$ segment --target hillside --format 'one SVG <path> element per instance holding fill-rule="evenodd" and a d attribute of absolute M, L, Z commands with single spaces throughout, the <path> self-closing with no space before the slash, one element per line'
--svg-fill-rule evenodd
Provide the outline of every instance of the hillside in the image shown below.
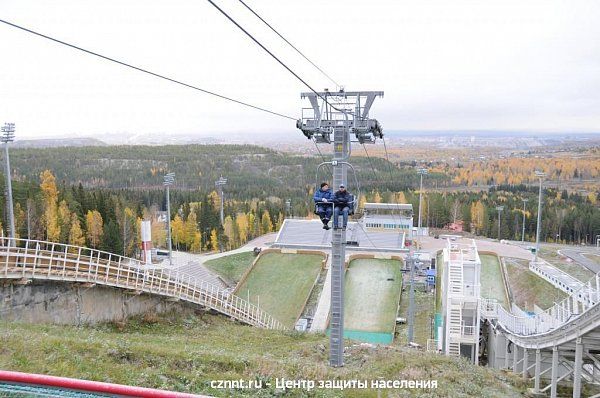
<path fill-rule="evenodd" d="M 46 169 L 52 170 L 58 181 L 65 181 L 68 185 L 82 183 L 84 187 L 107 188 L 161 188 L 163 175 L 168 172 L 176 172 L 178 189 L 199 189 L 207 193 L 214 188 L 214 181 L 223 175 L 228 178 L 227 191 L 234 196 L 263 197 L 276 188 L 284 188 L 289 196 L 293 191 L 304 192 L 307 186 L 314 186 L 316 167 L 323 160 L 319 157 L 301 156 L 281 153 L 262 147 L 247 145 L 167 145 L 163 146 L 101 146 L 57 148 L 16 148 L 11 151 L 11 166 L 14 171 L 13 178 L 23 181 L 38 181 L 40 173 Z M 417 178 L 412 168 L 399 168 L 379 158 L 367 159 L 363 157 L 352 158 L 362 188 L 367 189 L 373 188 L 399 190 L 408 186 L 416 186 Z M 330 179 L 327 168 L 323 168 L 320 178 Z M 429 178 L 448 180 L 440 174 Z M 349 184 L 353 187 L 353 176 L 349 176 Z M 373 180 L 374 173 L 381 174 L 377 180 Z M 394 178 L 389 178 L 390 171 Z"/>
<path fill-rule="evenodd" d="M 465 361 L 394 346 L 386 347 L 353 344 L 347 349 L 346 366 L 339 369 L 330 368 L 327 363 L 327 338 L 321 334 L 282 333 L 257 329 L 235 323 L 223 317 L 205 314 L 198 316 L 190 313 L 167 317 L 147 316 L 143 319 L 134 319 L 125 324 L 110 324 L 94 327 L 82 327 L 16 324 L 0 322 L 0 337 L 3 343 L 0 349 L 0 368 L 4 369 L 48 374 L 214 395 L 219 397 L 232 396 L 268 397 L 281 394 L 274 390 L 275 378 L 326 380 L 333 379 L 438 380 L 438 388 L 429 390 L 393 390 L 394 396 L 407 396 L 425 393 L 432 397 L 520 397 L 524 389 L 518 377 L 475 366 Z M 210 387 L 210 380 L 240 379 L 273 382 L 273 387 L 257 390 L 217 390 Z M 299 390 L 291 390 L 284 396 L 353 397 L 377 397 L 377 390 L 320 390 L 309 393 Z"/>

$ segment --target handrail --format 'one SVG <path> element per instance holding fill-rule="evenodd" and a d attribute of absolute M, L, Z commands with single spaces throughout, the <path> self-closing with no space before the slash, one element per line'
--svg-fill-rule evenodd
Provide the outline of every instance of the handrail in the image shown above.
<path fill-rule="evenodd" d="M 255 305 L 209 282 L 178 270 L 156 268 L 150 269 L 138 260 L 94 249 L 52 242 L 0 237 L 0 278 L 24 278 L 58 280 L 94 283 L 176 298 L 211 308 L 250 325 L 271 329 L 286 329 L 283 325 L 269 314 Z"/>
<path fill-rule="evenodd" d="M 482 299 L 484 305 L 482 305 L 482 316 L 489 317 L 496 317 L 500 325 L 509 332 L 516 335 L 525 336 L 532 336 L 546 333 L 556 329 L 580 317 L 588 311 L 600 304 L 600 273 L 598 273 L 586 283 L 559 302 L 547 309 L 531 316 L 518 316 L 513 314 L 505 309 L 494 299 Z M 578 300 L 583 294 L 588 299 L 583 301 Z M 591 288 L 594 284 L 597 288 Z M 585 304 L 589 301 L 589 305 Z"/>

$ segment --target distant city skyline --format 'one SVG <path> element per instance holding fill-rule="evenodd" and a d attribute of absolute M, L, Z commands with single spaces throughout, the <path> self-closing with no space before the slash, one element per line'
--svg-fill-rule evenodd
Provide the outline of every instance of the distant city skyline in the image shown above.
<path fill-rule="evenodd" d="M 285 2 L 258 0 L 249 4 L 346 89 L 384 90 L 386 96 L 373 104 L 373 114 L 388 132 L 452 132 L 477 135 L 498 132 L 534 135 L 600 133 L 600 42 L 600 1 L 493 1 L 478 3 L 467 0 L 446 1 L 366 2 L 319 1 Z M 303 139 L 293 121 L 255 111 L 115 65 L 0 24 L 0 50 L 4 56 L 0 68 L 0 123 L 15 122 L 17 139 L 77 137 L 130 141 L 163 135 L 166 141 L 173 137 L 273 136 L 279 139 Z M 4 0 L 0 6 L 0 18 L 195 85 L 297 118 L 304 103 L 298 93 L 308 90 L 205 1 L 182 0 L 176 6 L 153 0 L 118 2 L 60 0 L 51 4 L 38 0 Z M 334 85 L 265 27 L 238 2 L 216 2 L 318 90 Z"/>

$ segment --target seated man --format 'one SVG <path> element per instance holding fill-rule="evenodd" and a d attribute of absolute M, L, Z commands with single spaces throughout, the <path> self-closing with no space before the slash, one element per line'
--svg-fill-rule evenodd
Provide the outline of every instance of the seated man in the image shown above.
<path fill-rule="evenodd" d="M 348 216 L 353 205 L 353 196 L 346 190 L 345 185 L 339 185 L 339 190 L 334 193 L 333 197 L 333 201 L 335 205 L 334 212 L 334 220 L 333 225 L 335 229 L 339 228 L 346 229 L 348 220 Z M 343 217 L 343 223 L 341 227 L 338 224 L 338 219 L 341 213 Z"/>
<path fill-rule="evenodd" d="M 330 229 L 328 224 L 333 212 L 332 198 L 333 196 L 331 190 L 326 182 L 322 182 L 320 189 L 315 192 L 313 198 L 316 205 L 316 212 L 319 216 L 323 224 L 323 229 L 328 230 Z"/>

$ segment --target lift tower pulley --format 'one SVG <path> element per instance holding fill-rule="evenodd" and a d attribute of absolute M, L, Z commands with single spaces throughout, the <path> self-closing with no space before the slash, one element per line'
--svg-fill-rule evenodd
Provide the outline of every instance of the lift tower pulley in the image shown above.
<path fill-rule="evenodd" d="M 310 102 L 311 108 L 302 108 L 302 117 L 297 121 L 296 125 L 308 139 L 314 139 L 316 143 L 333 143 L 333 158 L 331 163 L 333 170 L 333 188 L 337 189 L 341 184 L 347 185 L 347 174 L 348 162 L 351 152 L 351 133 L 360 144 L 375 143 L 377 138 L 383 138 L 382 127 L 376 119 L 369 118 L 369 111 L 376 97 L 383 97 L 383 91 L 357 91 L 351 92 L 343 91 L 331 92 L 327 90 L 323 92 L 308 92 L 300 94 L 302 99 L 307 98 Z M 344 321 L 344 273 L 345 249 L 347 241 L 345 228 L 334 228 L 332 234 L 331 291 L 330 322 L 330 365 L 334 367 L 343 366 L 343 357 L 344 345 L 343 341 Z M 336 225 L 343 226 L 341 216 L 336 221 Z"/>

